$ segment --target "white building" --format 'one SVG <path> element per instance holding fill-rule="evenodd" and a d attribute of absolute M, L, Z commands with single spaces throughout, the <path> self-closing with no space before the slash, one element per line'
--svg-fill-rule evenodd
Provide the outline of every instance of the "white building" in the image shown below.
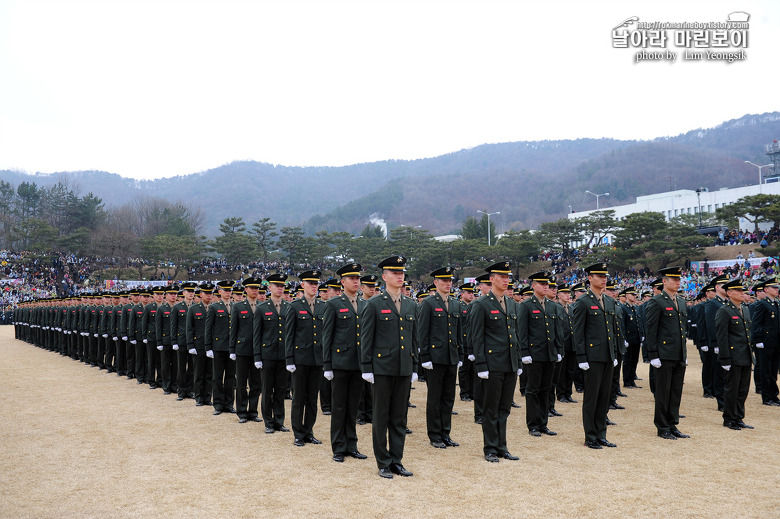
<path fill-rule="evenodd" d="M 632 204 L 610 207 L 600 207 L 600 210 L 615 210 L 615 218 L 620 219 L 630 214 L 642 212 L 660 212 L 666 217 L 667 221 L 683 214 L 697 215 L 701 209 L 702 214 L 714 213 L 717 208 L 732 204 L 743 197 L 761 194 L 769 194 L 780 195 L 780 182 L 771 182 L 731 189 L 725 188 L 715 191 L 703 191 L 698 193 L 694 190 L 679 190 L 637 197 L 636 203 Z M 575 219 L 592 214 L 595 210 L 573 212 L 568 215 L 569 219 Z M 739 223 L 741 229 L 753 230 L 753 224 L 741 219 Z M 604 242 L 611 243 L 610 235 Z"/>

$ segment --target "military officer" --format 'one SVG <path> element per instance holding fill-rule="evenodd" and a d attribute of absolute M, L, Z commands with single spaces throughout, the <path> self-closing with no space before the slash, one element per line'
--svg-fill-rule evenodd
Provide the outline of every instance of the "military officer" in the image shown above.
<path fill-rule="evenodd" d="M 234 413 L 235 363 L 231 357 L 229 347 L 232 288 L 233 283 L 229 281 L 221 281 L 216 284 L 219 298 L 211 303 L 208 308 L 204 332 L 204 345 L 207 356 L 212 358 L 213 371 L 212 378 L 212 397 L 215 417 L 223 412 Z"/>
<path fill-rule="evenodd" d="M 604 293 L 607 281 L 608 263 L 596 263 L 585 268 L 590 286 L 586 293 L 579 297 L 573 306 L 573 332 L 575 351 L 579 362 L 579 366 L 584 372 L 584 392 L 582 412 L 586 446 L 593 449 L 617 446 L 606 439 L 607 422 L 612 376 L 612 371 L 617 364 L 617 331 L 615 309 L 615 301 Z"/>
<path fill-rule="evenodd" d="M 147 361 L 146 348 L 144 342 L 143 329 L 142 325 L 145 306 L 148 302 L 152 294 L 144 289 L 138 289 L 138 301 L 133 307 L 130 316 L 128 327 L 130 342 L 134 349 L 135 368 L 134 370 L 136 379 L 138 384 L 142 384 L 147 382 Z"/>
<path fill-rule="evenodd" d="M 636 289 L 633 287 L 628 287 L 622 291 L 626 298 L 626 303 L 622 305 L 623 327 L 626 342 L 628 343 L 627 349 L 623 361 L 623 385 L 627 388 L 640 388 L 636 383 L 636 370 L 638 363 L 640 345 L 645 334 L 640 328 L 640 320 L 637 312 Z"/>
<path fill-rule="evenodd" d="M 285 410 L 284 399 L 287 383 L 285 367 L 285 344 L 284 333 L 288 302 L 284 298 L 285 285 L 287 278 L 286 274 L 275 273 L 266 277 L 271 295 L 267 301 L 257 306 L 253 327 L 253 349 L 255 366 L 262 370 L 262 382 L 261 414 L 266 426 L 265 433 L 270 434 L 276 431 L 290 432 L 284 425 Z"/>
<path fill-rule="evenodd" d="M 715 318 L 719 309 L 727 302 L 727 294 L 722 286 L 729 281 L 728 276 L 724 275 L 719 275 L 710 282 L 714 288 L 714 295 L 704 305 L 705 337 L 704 344 L 709 347 L 708 354 L 710 358 L 707 364 L 711 366 L 712 394 L 717 401 L 718 411 L 723 411 L 724 401 L 723 392 L 724 388 L 725 372 L 720 363 L 717 361 L 720 350 L 718 340 L 720 337 L 716 331 Z M 696 331 L 701 331 L 701 326 Z"/>
<path fill-rule="evenodd" d="M 646 340 L 651 369 L 655 369 L 655 416 L 654 421 L 658 434 L 661 438 L 673 440 L 690 437 L 678 430 L 680 404 L 687 361 L 686 335 L 687 307 L 684 299 L 676 294 L 680 287 L 681 267 L 668 267 L 658 270 L 663 282 L 663 292 L 646 303 Z"/>
<path fill-rule="evenodd" d="M 372 423 L 373 416 L 372 411 L 372 386 L 369 382 L 363 381 L 363 387 L 360 400 L 358 407 L 357 424 L 364 425 L 367 423 Z M 360 278 L 362 297 L 366 302 L 379 292 L 378 288 L 379 282 L 378 276 L 374 274 L 365 275 Z"/>
<path fill-rule="evenodd" d="M 262 384 L 260 366 L 255 366 L 253 341 L 255 313 L 258 306 L 257 297 L 262 280 L 258 278 L 248 277 L 241 282 L 246 294 L 246 299 L 239 302 L 234 302 L 231 309 L 230 336 L 230 356 L 235 361 L 236 385 L 236 406 L 240 424 L 248 421 L 262 422 L 258 415 L 258 407 Z"/>
<path fill-rule="evenodd" d="M 214 288 L 213 284 L 206 282 L 198 286 L 201 300 L 192 304 L 189 308 L 187 314 L 186 329 L 187 347 L 188 351 L 194 358 L 193 389 L 196 406 L 212 405 L 211 397 L 213 369 L 212 363 L 213 353 L 209 356 L 206 349 L 204 337 L 205 333 L 207 310 L 210 303 Z"/>
<path fill-rule="evenodd" d="M 467 319 L 470 306 L 474 299 L 475 286 L 472 282 L 462 284 L 458 287 L 460 292 L 461 330 L 462 334 L 461 343 L 464 351 L 464 355 L 466 355 L 468 333 Z M 475 375 L 473 362 L 465 356 L 463 363 L 458 372 L 458 379 L 460 391 L 460 398 L 462 401 L 471 402 L 474 398 Z"/>
<path fill-rule="evenodd" d="M 744 422 L 745 402 L 750 389 L 752 361 L 751 348 L 751 325 L 749 312 L 743 310 L 744 290 L 741 280 L 734 280 L 721 285 L 728 298 L 718 310 L 715 319 L 718 349 L 718 363 L 726 373 L 723 397 L 723 425 L 733 430 L 754 429 Z"/>
<path fill-rule="evenodd" d="M 562 310 L 560 319 L 561 323 L 563 348 L 564 352 L 559 380 L 556 386 L 556 396 L 558 401 L 562 403 L 577 403 L 572 397 L 572 387 L 577 366 L 576 356 L 573 347 L 573 342 L 571 300 L 572 288 L 567 285 L 562 285 L 558 290 L 558 300 Z"/>
<path fill-rule="evenodd" d="M 181 285 L 182 300 L 177 302 L 172 309 L 171 327 L 170 332 L 172 345 L 172 349 L 176 354 L 177 401 L 181 401 L 193 395 L 193 368 L 194 360 L 188 351 L 186 330 L 188 310 L 193 303 L 194 292 L 197 287 L 196 282 L 188 281 Z"/>
<path fill-rule="evenodd" d="M 157 310 L 155 324 L 156 329 L 157 349 L 160 353 L 161 378 L 163 391 L 165 395 L 171 394 L 174 389 L 176 371 L 174 367 L 174 357 L 175 353 L 172 349 L 173 345 L 171 331 L 172 322 L 176 317 L 173 311 L 176 301 L 178 290 L 177 285 L 171 285 L 165 288 L 165 299 L 160 305 Z"/>
<path fill-rule="evenodd" d="M 426 409 L 427 432 L 431 445 L 437 448 L 456 447 L 460 445 L 450 437 L 458 367 L 462 365 L 463 353 L 461 315 L 461 309 L 456 298 L 450 296 L 454 271 L 452 267 L 446 266 L 435 270 L 430 274 L 434 279 L 435 293 L 423 300 L 420 306 L 417 326 L 421 365 L 427 371 L 426 376 L 428 390 Z"/>
<path fill-rule="evenodd" d="M 356 423 L 358 407 L 364 383 L 361 376 L 359 353 L 361 341 L 360 316 L 367 303 L 359 295 L 361 264 L 349 263 L 338 269 L 336 274 L 340 276 L 343 293 L 336 297 L 330 298 L 324 308 L 323 317 L 323 360 L 324 378 L 331 381 L 331 424 L 330 435 L 334 462 L 343 462 L 347 455 L 356 459 L 366 459 L 367 456 L 359 452 L 357 445 Z"/>
<path fill-rule="evenodd" d="M 416 318 L 417 308 L 415 302 L 402 294 L 407 259 L 402 256 L 391 256 L 381 261 L 378 266 L 382 271 L 382 278 L 385 283 L 385 293 L 369 300 L 361 316 L 363 327 L 360 359 L 363 379 L 373 384 L 373 415 L 372 436 L 374 453 L 381 477 L 391 479 L 394 474 L 408 477 L 413 475 L 402 464 L 406 430 L 410 383 L 417 381 L 417 343 Z"/>
<path fill-rule="evenodd" d="M 321 275 L 320 270 L 310 270 L 300 273 L 304 296 L 293 301 L 288 308 L 288 317 L 285 323 L 285 348 L 286 370 L 293 374 L 293 399 L 291 407 L 291 422 L 295 438 L 294 445 L 301 447 L 307 443 L 322 444 L 313 434 L 313 428 L 317 415 L 317 398 L 323 373 L 322 366 L 322 319 L 325 303 L 316 298 Z"/>
<path fill-rule="evenodd" d="M 772 406 L 779 406 L 777 378 L 780 361 L 780 309 L 778 303 L 778 294 L 780 290 L 780 286 L 776 280 L 770 279 L 763 283 L 765 297 L 755 303 L 751 312 L 754 334 L 754 340 L 759 360 L 756 367 L 759 372 L 762 401 L 763 405 Z"/>
<path fill-rule="evenodd" d="M 475 378 L 474 391 L 474 421 L 478 424 L 482 425 L 482 420 L 483 402 L 484 398 L 483 391 L 484 381 L 477 376 L 476 364 L 474 364 L 474 372 Z M 479 293 L 475 301 L 490 294 L 491 288 L 490 273 L 485 273 L 475 278 L 476 287 Z M 476 359 L 473 349 L 473 345 L 469 336 L 467 339 L 466 348 L 467 359 L 474 363 Z M 469 327 L 469 322 L 467 319 L 467 327 Z"/>

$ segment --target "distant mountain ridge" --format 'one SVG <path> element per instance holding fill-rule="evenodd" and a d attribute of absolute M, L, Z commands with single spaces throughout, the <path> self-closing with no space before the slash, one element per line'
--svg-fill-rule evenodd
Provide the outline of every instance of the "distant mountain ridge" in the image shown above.
<path fill-rule="evenodd" d="M 593 139 L 529 141 L 482 145 L 432 158 L 405 161 L 391 160 L 337 167 L 288 167 L 248 161 L 235 162 L 202 172 L 182 176 L 152 180 L 134 180 L 98 170 L 31 175 L 13 170 L 0 171 L 0 178 L 15 185 L 25 181 L 49 186 L 63 176 L 78 184 L 83 194 L 92 191 L 109 206 L 120 206 L 139 196 L 151 195 L 201 206 L 207 216 L 206 235 L 215 236 L 220 222 L 230 216 L 242 216 L 248 224 L 266 216 L 281 225 L 302 225 L 307 232 L 345 230 L 356 233 L 365 226 L 372 214 L 386 221 L 391 228 L 400 225 L 419 225 L 439 235 L 458 232 L 463 219 L 481 209 L 502 213 L 493 217 L 499 231 L 536 227 L 542 222 L 562 218 L 568 211 L 595 208 L 595 198 L 583 191 L 611 194 L 600 199 L 601 207 L 633 202 L 635 197 L 669 190 L 703 186 L 715 189 L 756 183 L 756 169 L 743 163 L 747 160 L 765 164 L 764 145 L 780 137 L 780 111 L 729 120 L 713 128 L 693 130 L 675 137 L 660 137 L 651 141 L 625 141 L 610 139 Z"/>

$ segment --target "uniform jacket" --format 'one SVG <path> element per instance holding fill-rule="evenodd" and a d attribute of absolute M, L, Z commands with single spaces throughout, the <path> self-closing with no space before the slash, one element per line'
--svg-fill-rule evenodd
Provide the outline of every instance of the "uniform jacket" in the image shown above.
<path fill-rule="evenodd" d="M 738 309 L 729 299 L 718 310 L 715 317 L 715 325 L 719 350 L 718 359 L 721 365 L 752 366 L 751 343 L 751 325 L 749 312 Z"/>
<path fill-rule="evenodd" d="M 664 291 L 647 302 L 646 317 L 646 343 L 650 359 L 656 359 L 672 361 L 682 361 L 687 360 L 686 338 L 687 319 L 687 307 L 683 298 L 676 296 L 677 309 L 675 309 L 672 298 Z"/>
<path fill-rule="evenodd" d="M 512 299 L 505 297 L 506 311 L 502 309 L 494 294 L 491 292 L 471 302 L 468 322 L 470 338 L 474 353 L 477 372 L 491 371 L 516 373 L 520 364 L 520 350 L 517 332 L 518 306 Z"/>
<path fill-rule="evenodd" d="M 157 344 L 157 340 L 155 326 L 157 309 L 158 307 L 157 303 L 153 301 L 145 306 L 142 318 L 142 334 L 144 339 L 147 339 L 148 344 L 156 346 Z"/>
<path fill-rule="evenodd" d="M 169 303 L 165 301 L 158 307 L 155 318 L 155 328 L 156 344 L 157 346 L 162 345 L 164 349 L 168 349 L 172 346 L 171 327 L 171 322 L 174 317 L 173 310 Z"/>
<path fill-rule="evenodd" d="M 616 323 L 616 305 L 613 299 L 605 294 L 602 295 L 604 307 L 599 304 L 593 292 L 589 289 L 585 294 L 581 295 L 572 306 L 574 347 L 579 363 L 588 362 L 613 362 L 617 357 L 617 345 L 618 331 Z"/>
<path fill-rule="evenodd" d="M 704 305 L 704 318 L 706 334 L 706 340 L 704 344 L 709 346 L 711 351 L 714 351 L 714 348 L 719 347 L 718 336 L 716 332 L 715 318 L 718 311 L 725 303 L 725 300 L 717 296 L 707 301 Z"/>
<path fill-rule="evenodd" d="M 361 314 L 368 303 L 360 297 L 356 297 L 358 310 L 356 313 L 346 294 L 337 297 L 329 299 L 324 306 L 322 343 L 323 347 L 323 367 L 325 371 L 340 370 L 360 370 L 359 348 L 361 347 Z"/>
<path fill-rule="evenodd" d="M 362 325 L 360 359 L 362 372 L 388 376 L 409 376 L 418 369 L 418 360 L 417 356 L 418 340 L 416 328 L 417 320 L 417 306 L 411 298 L 401 295 L 401 308 L 400 313 L 389 295 L 383 293 L 370 299 L 363 310 L 361 316 Z"/>
<path fill-rule="evenodd" d="M 323 316 L 325 308 L 325 302 L 319 299 L 315 299 L 313 314 L 305 298 L 301 298 L 293 301 L 287 308 L 287 318 L 285 322 L 285 357 L 287 365 L 318 366 L 323 366 L 322 336 Z"/>
<path fill-rule="evenodd" d="M 201 302 L 191 304 L 188 310 L 187 315 L 186 328 L 187 346 L 188 350 L 193 348 L 199 351 L 206 351 L 204 339 L 206 324 L 206 318 L 207 310 L 205 305 Z"/>
<path fill-rule="evenodd" d="M 780 309 L 777 301 L 770 301 L 768 297 L 754 303 L 751 313 L 752 324 L 753 326 L 753 343 L 764 343 L 764 348 L 771 349 L 780 348 Z"/>
<path fill-rule="evenodd" d="M 417 324 L 418 338 L 418 343 L 420 350 L 419 363 L 430 362 L 443 365 L 457 365 L 463 358 L 461 306 L 456 298 L 448 296 L 448 307 L 445 307 L 443 298 L 438 292 L 423 300 L 419 307 Z"/>
<path fill-rule="evenodd" d="M 231 306 L 230 323 L 229 352 L 239 356 L 254 357 L 253 343 L 254 323 L 255 314 L 252 309 L 250 303 L 246 300 L 238 302 L 234 302 Z M 260 303 L 256 301 L 255 310 L 259 307 Z"/>
<path fill-rule="evenodd" d="M 530 356 L 535 362 L 557 362 L 557 354 L 564 355 L 560 318 L 560 307 L 552 301 L 545 300 L 544 309 L 536 296 L 532 296 L 516 306 L 518 310 L 517 325 L 517 335 L 520 348 L 520 358 Z"/>
<path fill-rule="evenodd" d="M 291 304 L 286 301 L 282 300 L 280 304 L 280 310 L 278 314 L 271 298 L 257 306 L 253 327 L 253 340 L 254 362 L 266 361 L 277 361 L 285 359 L 285 340 L 284 336 L 287 307 Z"/>
<path fill-rule="evenodd" d="M 171 343 L 178 345 L 182 348 L 186 347 L 187 341 L 186 331 L 188 307 L 184 301 L 181 301 L 176 303 L 172 309 L 172 316 L 170 324 L 170 329 Z"/>
<path fill-rule="evenodd" d="M 204 332 L 204 346 L 206 350 L 229 352 L 230 324 L 230 311 L 225 303 L 221 300 L 218 300 L 210 304 L 207 311 Z"/>
<path fill-rule="evenodd" d="M 630 344 L 638 344 L 641 342 L 642 332 L 640 326 L 639 317 L 637 311 L 637 307 L 634 305 L 627 304 L 621 305 L 622 309 L 622 320 L 623 318 L 622 328 L 624 339 Z"/>

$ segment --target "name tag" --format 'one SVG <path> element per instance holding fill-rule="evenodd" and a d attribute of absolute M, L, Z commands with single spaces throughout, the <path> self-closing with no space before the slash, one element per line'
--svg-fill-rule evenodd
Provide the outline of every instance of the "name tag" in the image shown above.
<path fill-rule="evenodd" d="M 443 311 L 443 308 L 435 308 L 435 311 L 439 311 L 439 312 Z"/>
<path fill-rule="evenodd" d="M 537 314 L 541 312 L 538 310 L 533 310 L 532 313 Z"/>
<path fill-rule="evenodd" d="M 737 320 L 740 318 L 737 316 L 732 316 L 732 319 Z"/>
<path fill-rule="evenodd" d="M 672 311 L 674 309 L 671 307 L 666 307 L 667 312 L 668 311 Z"/>
<path fill-rule="evenodd" d="M 349 312 L 349 309 L 345 308 L 341 308 L 343 309 L 339 309 L 340 314 L 341 313 L 344 313 Z"/>
<path fill-rule="evenodd" d="M 596 310 L 600 309 L 599 308 L 596 304 L 595 306 L 591 306 L 590 308 Z"/>
<path fill-rule="evenodd" d="M 305 310 L 301 310 L 303 311 L 299 311 L 299 314 L 305 314 L 309 313 Z"/>
<path fill-rule="evenodd" d="M 247 311 L 240 311 L 241 314 L 246 314 L 249 312 Z"/>
<path fill-rule="evenodd" d="M 265 312 L 264 315 L 269 316 L 269 315 L 273 315 L 273 312 Z"/>
<path fill-rule="evenodd" d="M 196 316 L 200 316 L 203 314 L 201 313 L 195 313 Z"/>
<path fill-rule="evenodd" d="M 497 314 L 501 312 L 498 310 L 491 310 L 491 314 Z"/>
<path fill-rule="evenodd" d="M 391 310 L 387 309 L 382 309 L 381 312 L 382 314 L 391 313 Z"/>

